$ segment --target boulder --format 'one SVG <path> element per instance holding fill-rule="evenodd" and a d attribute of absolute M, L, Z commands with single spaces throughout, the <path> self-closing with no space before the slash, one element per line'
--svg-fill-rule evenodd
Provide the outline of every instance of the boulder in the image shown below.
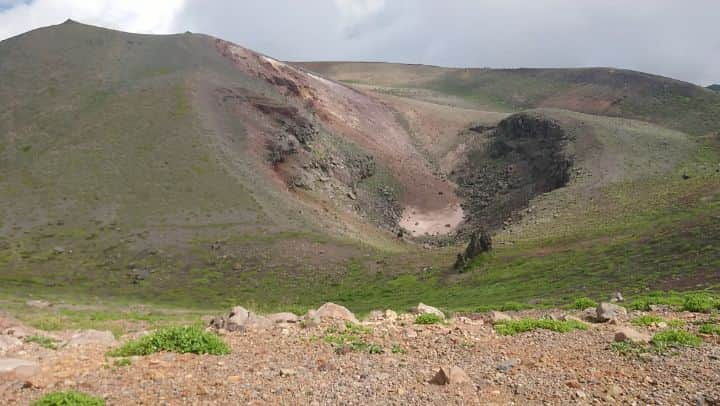
<path fill-rule="evenodd" d="M 269 318 L 255 314 L 255 313 L 250 312 L 247 318 L 243 327 L 248 330 L 263 330 L 267 329 L 272 328 L 274 323 Z"/>
<path fill-rule="evenodd" d="M 596 317 L 597 321 L 602 322 L 613 320 L 617 320 L 618 318 L 627 316 L 627 310 L 623 307 L 611 303 L 603 302 L 598 305 L 596 309 Z"/>
<path fill-rule="evenodd" d="M 368 320 L 371 321 L 381 321 L 384 319 L 384 315 L 382 311 L 378 310 L 372 310 L 368 316 Z"/>
<path fill-rule="evenodd" d="M 279 313 L 276 313 L 265 316 L 274 323 L 295 323 L 299 322 L 300 318 L 293 313 L 287 312 L 283 312 Z"/>
<path fill-rule="evenodd" d="M 321 319 L 339 319 L 349 321 L 356 324 L 360 324 L 358 320 L 353 313 L 343 306 L 328 302 L 322 305 L 316 312 L 317 316 Z"/>
<path fill-rule="evenodd" d="M 68 347 L 75 347 L 91 345 L 96 346 L 112 346 L 117 344 L 117 341 L 111 331 L 85 330 L 77 333 L 71 336 L 66 345 Z"/>
<path fill-rule="evenodd" d="M 17 348 L 21 346 L 23 342 L 17 338 L 7 335 L 0 335 L 0 353 L 10 351 Z"/>
<path fill-rule="evenodd" d="M 319 326 L 321 322 L 321 320 L 319 316 L 315 310 L 309 310 L 303 318 L 303 325 L 307 328 L 311 328 Z"/>
<path fill-rule="evenodd" d="M 225 329 L 229 331 L 243 331 L 246 323 L 251 313 L 246 309 L 240 306 L 235 306 L 231 311 L 225 323 Z"/>
<path fill-rule="evenodd" d="M 442 366 L 431 380 L 430 383 L 441 385 L 456 385 L 472 383 L 472 381 L 468 375 L 460 368 L 456 366 Z"/>
<path fill-rule="evenodd" d="M 436 315 L 442 319 L 445 319 L 445 316 L 443 312 L 436 308 L 422 303 L 420 303 L 414 308 L 414 312 L 418 314 L 432 314 Z"/>
<path fill-rule="evenodd" d="M 624 299 L 623 295 L 619 292 L 614 292 L 610 299 L 610 302 L 614 303 L 619 302 L 623 302 L 624 300 Z"/>
<path fill-rule="evenodd" d="M 491 311 L 489 314 L 489 320 L 491 324 L 496 324 L 500 322 L 513 320 L 511 319 L 513 318 L 505 313 L 497 311 Z"/>
<path fill-rule="evenodd" d="M 628 327 L 622 327 L 616 331 L 614 338 L 614 342 L 630 342 L 634 343 L 645 344 L 650 342 L 652 338 L 649 334 L 642 333 L 632 328 Z"/>
<path fill-rule="evenodd" d="M 40 372 L 40 366 L 37 362 L 33 361 L 9 358 L 7 359 L 0 359 L 0 381 L 21 380 L 26 380 L 36 375 Z"/>
<path fill-rule="evenodd" d="M 387 320 L 393 321 L 397 320 L 398 316 L 398 315 L 395 311 L 388 309 L 384 311 L 384 318 Z"/>

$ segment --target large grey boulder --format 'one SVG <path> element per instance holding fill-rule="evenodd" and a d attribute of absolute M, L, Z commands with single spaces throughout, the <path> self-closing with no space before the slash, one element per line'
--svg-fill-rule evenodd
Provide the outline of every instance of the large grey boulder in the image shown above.
<path fill-rule="evenodd" d="M 596 309 L 596 319 L 600 322 L 604 322 L 612 320 L 616 320 L 619 318 L 627 316 L 627 310 L 623 307 L 611 303 L 603 302 L 598 305 Z"/>

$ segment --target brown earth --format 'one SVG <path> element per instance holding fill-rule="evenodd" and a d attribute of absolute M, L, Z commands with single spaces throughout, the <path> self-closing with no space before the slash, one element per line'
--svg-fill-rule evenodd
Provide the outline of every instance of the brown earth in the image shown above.
<path fill-rule="evenodd" d="M 702 347 L 679 349 L 666 354 L 638 357 L 621 355 L 609 347 L 615 333 L 626 321 L 615 324 L 589 324 L 589 330 L 563 334 L 542 330 L 511 336 L 498 336 L 483 314 L 454 318 L 446 325 L 416 326 L 411 315 L 401 315 L 397 321 L 385 320 L 362 323 L 373 331 L 362 338 L 382 346 L 385 353 L 352 352 L 339 353 L 323 340 L 329 323 L 312 329 L 287 324 L 270 330 L 241 333 L 225 333 L 224 338 L 233 351 L 228 356 L 209 356 L 163 353 L 133 358 L 130 366 L 115 366 L 111 358 L 105 357 L 106 348 L 91 345 L 51 350 L 30 343 L 2 355 L 38 361 L 43 372 L 27 381 L 6 381 L 0 384 L 0 398 L 7 404 L 23 405 L 47 392 L 73 389 L 101 396 L 111 405 L 158 404 L 179 405 L 194 404 L 405 404 L 712 404 L 720 399 L 720 339 L 708 335 Z M 457 366 L 469 376 L 470 383 L 441 386 L 430 383 L 438 369 L 444 365 Z M 670 319 L 683 319 L 693 331 L 693 323 L 708 320 L 708 315 L 659 311 L 651 313 Z M 508 313 L 513 317 L 534 317 L 563 313 L 557 310 Z M 652 327 L 650 333 L 660 330 Z"/>

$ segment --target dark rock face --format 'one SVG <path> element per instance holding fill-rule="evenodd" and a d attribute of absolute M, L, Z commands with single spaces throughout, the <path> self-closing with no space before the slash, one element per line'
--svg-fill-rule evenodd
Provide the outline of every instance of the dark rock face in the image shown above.
<path fill-rule="evenodd" d="M 484 229 L 471 233 L 470 241 L 464 253 L 458 253 L 454 267 L 456 270 L 462 270 L 471 260 L 479 255 L 492 249 L 492 244 L 491 235 Z"/>
<path fill-rule="evenodd" d="M 535 196 L 566 185 L 570 179 L 570 170 L 573 165 L 573 157 L 567 150 L 568 136 L 559 124 L 541 115 L 532 113 L 519 113 L 502 120 L 494 130 L 485 132 L 484 136 L 489 136 L 489 141 L 476 146 L 469 152 L 467 161 L 455 169 L 454 179 L 459 186 L 460 194 L 466 199 L 463 208 L 468 216 L 466 235 L 475 230 L 485 227 L 492 229 L 501 227 L 506 219 L 519 209 L 523 208 Z"/>

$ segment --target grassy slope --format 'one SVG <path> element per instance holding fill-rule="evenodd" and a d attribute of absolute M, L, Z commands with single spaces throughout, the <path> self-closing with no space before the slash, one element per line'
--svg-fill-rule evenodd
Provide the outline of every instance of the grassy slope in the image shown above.
<path fill-rule="evenodd" d="M 296 220 L 283 218 L 284 207 L 274 206 L 274 197 L 230 176 L 215 156 L 188 103 L 196 66 L 209 66 L 223 78 L 226 67 L 204 51 L 204 37 L 190 35 L 118 38 L 105 31 L 88 34 L 80 24 L 62 32 L 53 43 L 35 43 L 31 33 L 19 47 L 0 44 L 0 72 L 19 86 L 0 86 L 0 189 L 3 193 L 0 247 L 0 294 L 33 294 L 37 296 L 78 297 L 89 294 L 193 307 L 219 308 L 242 302 L 263 309 L 303 309 L 328 300 L 344 303 L 359 312 L 378 307 L 401 308 L 422 301 L 452 309 L 467 309 L 514 300 L 553 303 L 572 296 L 602 295 L 615 289 L 637 293 L 648 287 L 718 288 L 720 253 L 717 248 L 720 182 L 717 173 L 718 142 L 705 141 L 670 171 L 603 187 L 589 208 L 572 193 L 562 215 L 547 222 L 526 224 L 520 234 L 500 234 L 494 254 L 480 259 L 461 276 L 448 269 L 459 247 L 428 251 L 393 245 L 380 248 L 334 240 Z M 569 86 L 555 78 L 511 71 L 495 72 L 498 76 L 464 78 L 459 72 L 414 66 L 410 75 L 396 68 L 387 86 L 405 89 L 422 89 L 463 100 L 470 105 L 494 106 L 499 111 L 536 105 L 545 93 Z M 685 112 L 704 117 L 715 107 L 691 100 L 687 103 L 670 102 L 664 116 L 650 111 L 653 121 L 679 121 L 675 128 L 704 132 L 707 124 L 685 123 Z M 637 130 L 580 117 L 591 122 L 604 140 L 653 136 L 654 128 Z M 136 60 L 119 61 L 125 47 L 141 47 Z M 29 64 L 22 59 L 30 52 L 49 56 L 44 62 Z M 85 45 L 63 50 L 74 35 Z M 153 270 L 131 283 L 135 271 Z M 244 79 L 229 75 L 224 77 L 241 86 Z M 190 241 L 175 248 L 167 241 Z M 208 249 L 219 238 L 220 249 Z M 50 99 L 55 110 L 43 108 Z"/>

